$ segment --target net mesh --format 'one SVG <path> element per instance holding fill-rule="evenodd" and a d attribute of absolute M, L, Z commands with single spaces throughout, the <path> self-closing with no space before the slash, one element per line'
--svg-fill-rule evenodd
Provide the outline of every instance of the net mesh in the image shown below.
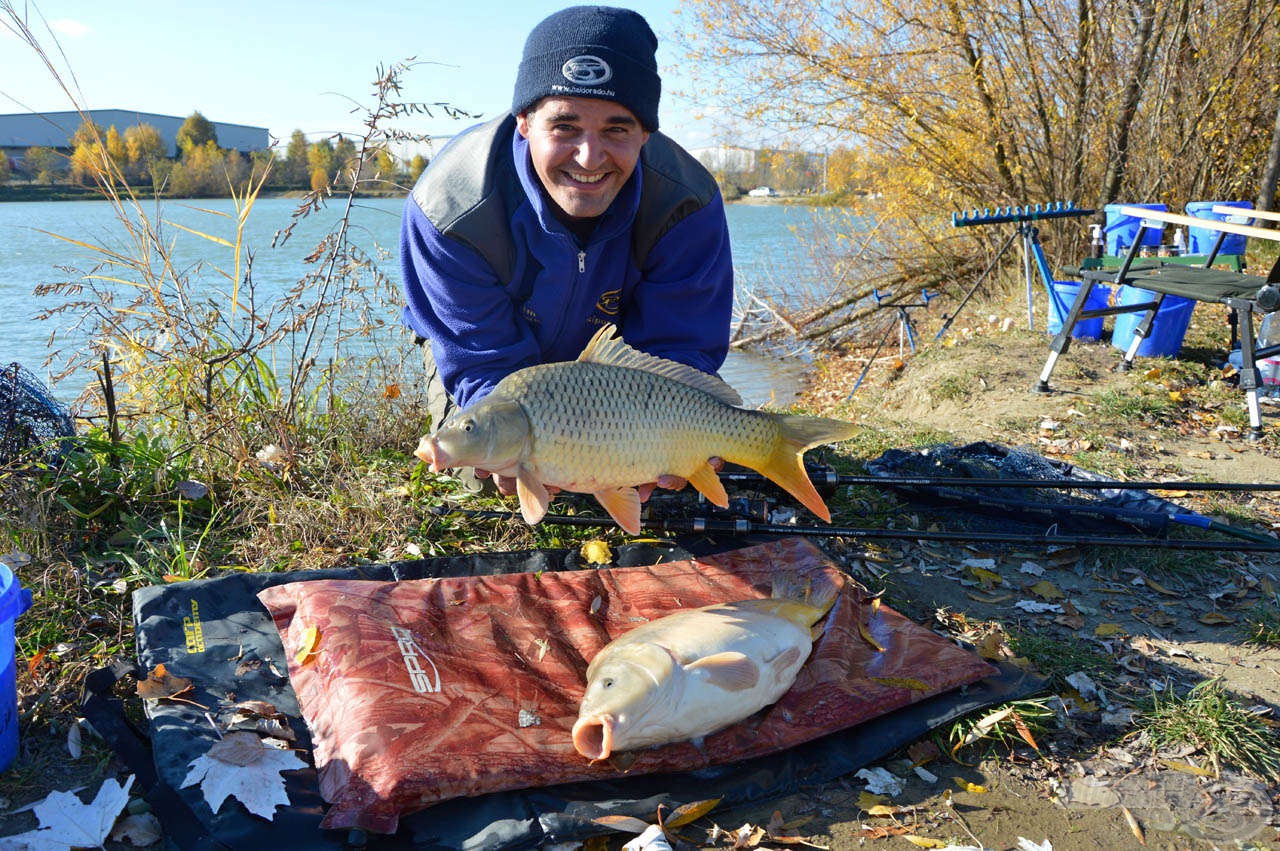
<path fill-rule="evenodd" d="M 0 465 L 9 465 L 23 457 L 34 456 L 46 462 L 52 462 L 61 458 L 67 448 L 67 441 L 63 439 L 74 435 L 74 424 L 66 408 L 55 400 L 41 382 L 28 370 L 14 362 L 0 368 Z"/>

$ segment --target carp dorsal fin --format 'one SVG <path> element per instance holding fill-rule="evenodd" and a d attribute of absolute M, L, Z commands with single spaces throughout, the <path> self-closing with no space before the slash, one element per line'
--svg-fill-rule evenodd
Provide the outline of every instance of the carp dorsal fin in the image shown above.
<path fill-rule="evenodd" d="M 685 666 L 688 671 L 698 671 L 704 674 L 708 682 L 728 691 L 739 691 L 752 688 L 757 684 L 759 677 L 759 666 L 751 659 L 742 653 L 731 651 L 725 651 L 697 659 Z"/>
<path fill-rule="evenodd" d="M 613 324 L 606 324 L 595 333 L 579 357 L 577 361 L 624 367 L 653 373 L 698 389 L 729 405 L 742 406 L 742 400 L 737 391 L 717 377 L 680 363 L 648 354 L 631 347 L 620 337 L 615 336 L 617 329 Z"/>

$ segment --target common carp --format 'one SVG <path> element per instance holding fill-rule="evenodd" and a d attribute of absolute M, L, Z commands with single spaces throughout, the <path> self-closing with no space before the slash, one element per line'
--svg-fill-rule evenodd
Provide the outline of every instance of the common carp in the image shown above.
<path fill-rule="evenodd" d="M 834 587 L 807 600 L 800 595 L 775 590 L 775 597 L 717 604 L 667 615 L 633 629 L 606 645 L 591 661 L 586 672 L 587 686 L 571 736 L 576 751 L 591 760 L 602 760 L 617 752 L 699 738 L 720 730 L 777 701 L 791 687 L 822 630 L 814 626 L 830 609 L 838 594 Z"/>
<path fill-rule="evenodd" d="M 619 525 L 633 535 L 640 531 L 641 502 L 636 487 L 667 475 L 683 477 L 716 506 L 728 507 L 727 493 L 708 459 L 715 457 L 751 468 L 778 484 L 827 523 L 831 515 L 804 470 L 803 453 L 812 446 L 850 438 L 858 429 L 852 423 L 829 419 L 741 409 L 741 398 L 727 383 L 694 368 L 637 351 L 615 336 L 616 327 L 606 324 L 594 335 L 577 361 L 537 365 L 516 371 L 501 380 L 487 396 L 448 417 L 432 435 L 423 437 L 415 453 L 437 472 L 452 467 L 472 467 L 516 478 L 522 516 L 532 526 L 544 517 L 551 499 L 547 487 L 592 494 Z"/>

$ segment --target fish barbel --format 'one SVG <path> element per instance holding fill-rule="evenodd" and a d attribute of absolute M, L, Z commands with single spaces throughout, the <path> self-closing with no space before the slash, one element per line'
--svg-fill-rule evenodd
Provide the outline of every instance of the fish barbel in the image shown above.
<path fill-rule="evenodd" d="M 593 337 L 577 361 L 535 365 L 508 375 L 484 398 L 449 416 L 432 435 L 423 437 L 415 453 L 437 472 L 452 467 L 472 467 L 515 478 L 522 516 L 532 526 L 544 517 L 551 499 L 546 486 L 592 494 L 623 529 L 634 535 L 640 531 L 640 500 L 636 486 L 670 475 L 684 478 L 716 506 L 728 507 L 728 495 L 708 459 L 715 457 L 753 469 L 781 486 L 824 521 L 830 522 L 829 511 L 805 472 L 802 453 L 816 445 L 850 438 L 858 427 L 838 420 L 741 409 L 739 395 L 723 381 L 694 368 L 639 352 L 614 336 L 615 326 L 605 325 Z"/>
<path fill-rule="evenodd" d="M 799 595 L 773 597 L 718 604 L 667 615 L 629 631 L 605 646 L 592 660 L 587 670 L 587 687 L 571 737 L 576 751 L 592 761 L 606 759 L 615 752 L 700 738 L 743 719 L 778 700 L 789 690 L 822 630 L 814 625 L 826 615 L 838 596 L 835 587 L 806 601 Z"/>

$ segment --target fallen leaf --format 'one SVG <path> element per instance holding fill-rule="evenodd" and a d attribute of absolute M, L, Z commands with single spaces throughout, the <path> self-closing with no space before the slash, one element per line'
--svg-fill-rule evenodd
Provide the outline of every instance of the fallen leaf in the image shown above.
<path fill-rule="evenodd" d="M 81 729 L 78 721 L 73 720 L 69 727 L 67 737 L 67 748 L 68 752 L 73 759 L 79 759 L 82 754 L 82 740 Z"/>
<path fill-rule="evenodd" d="M 1005 660 L 1013 656 L 1013 651 L 1007 646 L 1007 637 L 1001 629 L 992 629 L 976 643 L 977 654 L 982 658 L 995 661 Z"/>
<path fill-rule="evenodd" d="M 1002 577 L 995 571 L 979 567 L 970 566 L 966 568 L 966 572 L 974 579 L 980 583 L 985 588 L 989 588 L 995 585 L 1002 583 Z"/>
<path fill-rule="evenodd" d="M 1145 846 L 1145 837 L 1143 829 L 1127 807 L 1121 805 L 1121 810 L 1130 829 L 1138 841 L 1140 845 Z"/>
<path fill-rule="evenodd" d="M 1145 584 L 1153 590 L 1163 595 L 1177 597 L 1184 596 L 1181 592 L 1171 590 L 1163 586 L 1145 574 L 1139 573 L 1139 576 Z"/>
<path fill-rule="evenodd" d="M 949 847 L 947 843 L 934 839 L 911 834 L 907 834 L 902 837 L 912 844 L 918 847 L 936 849 L 943 849 Z"/>
<path fill-rule="evenodd" d="M 1095 637 L 1106 637 L 1117 634 L 1122 633 L 1124 628 L 1119 625 L 1114 623 L 1102 623 L 1095 627 L 1094 633 Z"/>
<path fill-rule="evenodd" d="M 1169 769 L 1204 777 L 1214 777 L 1217 775 L 1212 770 L 1199 767 L 1186 762 L 1175 760 L 1163 759 L 1159 762 Z"/>
<path fill-rule="evenodd" d="M 104 781 L 92 803 L 86 805 L 74 793 L 55 791 L 31 808 L 40 826 L 35 830 L 3 838 L 3 848 L 38 849 L 100 848 L 107 841 L 112 827 L 129 800 L 128 791 L 135 777 L 131 774 L 122 785 L 110 777 Z"/>
<path fill-rule="evenodd" d="M 228 797 L 235 797 L 252 813 L 272 821 L 276 807 L 290 805 L 281 771 L 306 768 L 306 764 L 292 751 L 265 747 L 257 735 L 246 732 L 232 732 L 216 743 L 203 755 L 192 761 L 189 772 L 180 789 L 199 783 L 206 803 L 215 814 Z"/>
<path fill-rule="evenodd" d="M 929 740 L 921 740 L 914 743 L 907 748 L 907 754 L 916 766 L 927 764 L 941 755 L 941 751 L 933 741 Z"/>
<path fill-rule="evenodd" d="M 1011 717 L 1013 723 L 1021 738 L 1030 745 L 1039 754 L 1040 749 L 1029 728 L 1017 712 L 1012 712 Z"/>
<path fill-rule="evenodd" d="M 641 834 L 650 827 L 649 823 L 635 817 L 619 815 L 608 815 L 593 819 L 593 822 L 617 831 L 626 833 Z"/>
<path fill-rule="evenodd" d="M 889 805 L 882 804 L 872 806 L 866 810 L 867 815 L 871 817 L 884 816 L 894 816 L 903 813 L 908 813 L 914 811 L 914 807 L 907 805 Z"/>
<path fill-rule="evenodd" d="M 893 825 L 877 826 L 863 825 L 857 836 L 862 839 L 880 839 L 887 838 L 891 836 L 899 836 L 908 833 L 912 828 L 905 825 Z"/>
<path fill-rule="evenodd" d="M 43 648 L 34 654 L 27 662 L 28 672 L 28 676 L 34 676 L 36 670 L 45 657 L 46 651 Z"/>
<path fill-rule="evenodd" d="M 877 795 L 887 795 L 891 797 L 902 793 L 903 788 L 901 780 L 894 774 L 880 767 L 858 769 L 854 777 L 865 781 L 867 791 Z"/>
<path fill-rule="evenodd" d="M 190 480 L 178 482 L 175 488 L 180 497 L 190 500 L 198 500 L 208 495 L 209 491 L 208 486 L 202 483 Z"/>
<path fill-rule="evenodd" d="M 956 785 L 964 791 L 976 794 L 985 794 L 989 790 L 984 786 L 972 783 L 962 778 L 955 778 Z"/>
<path fill-rule="evenodd" d="M 878 652 L 883 653 L 885 649 L 871 634 L 867 626 L 863 623 L 859 623 L 858 628 L 861 636 L 866 643 Z"/>
<path fill-rule="evenodd" d="M 789 833 L 798 825 L 794 823 L 784 824 L 780 811 L 775 810 L 765 830 L 768 840 L 785 844 L 798 844 L 820 849 L 826 851 L 827 847 L 813 843 L 802 837 Z"/>
<path fill-rule="evenodd" d="M 868 791 L 864 790 L 859 793 L 857 800 L 857 805 L 861 810 L 866 811 L 889 800 L 887 796 L 875 794 Z"/>
<path fill-rule="evenodd" d="M 1040 580 L 1030 586 L 1028 590 L 1045 600 L 1052 600 L 1063 599 L 1065 596 L 1053 583 L 1047 580 Z"/>
<path fill-rule="evenodd" d="M 1052 603 L 1044 603 L 1028 600 L 1023 600 L 1014 604 L 1014 608 L 1031 613 L 1054 613 L 1063 614 L 1063 609 L 1060 604 Z"/>
<path fill-rule="evenodd" d="M 182 696 L 192 691 L 193 687 L 191 680 L 170 674 L 163 663 L 156 666 L 148 675 L 147 679 L 138 683 L 137 690 L 139 697 L 148 700 L 177 700 L 194 704 L 194 701 L 187 700 Z"/>
<path fill-rule="evenodd" d="M 720 803 L 721 798 L 714 798 L 685 804 L 672 811 L 671 815 L 662 822 L 663 826 L 670 829 L 676 829 L 684 826 L 706 815 Z"/>
<path fill-rule="evenodd" d="M 1013 597 L 1013 593 L 993 594 L 971 593 L 966 594 L 969 598 L 975 601 L 990 604 L 994 604 L 1007 601 Z"/>
<path fill-rule="evenodd" d="M 1234 624 L 1236 619 L 1224 613 L 1216 611 L 1210 611 L 1200 615 L 1197 619 L 1200 623 L 1208 625 L 1221 625 Z"/>
<path fill-rule="evenodd" d="M 928 691 L 933 687 L 928 684 L 917 679 L 905 677 L 881 677 L 875 676 L 870 678 L 874 681 L 890 687 L 903 688 L 919 691 Z"/>
<path fill-rule="evenodd" d="M 383 398 L 387 400 L 394 400 L 399 398 L 401 394 L 401 389 L 399 383 L 391 383 L 386 386 L 383 391 Z"/>
<path fill-rule="evenodd" d="M 648 825 L 645 831 L 622 846 L 622 851 L 644 851 L 651 848 L 657 851 L 666 851 L 672 847 L 661 827 L 657 825 Z"/>
<path fill-rule="evenodd" d="M 147 812 L 128 816 L 118 821 L 110 835 L 111 840 L 118 842 L 126 842 L 136 847 L 146 847 L 154 844 L 162 838 L 160 823 L 154 814 Z"/>
<path fill-rule="evenodd" d="M 320 632 L 318 628 L 314 626 L 308 626 L 303 631 L 298 650 L 295 656 L 295 662 L 300 665 L 305 665 L 310 658 L 316 654 L 320 638 Z"/>
<path fill-rule="evenodd" d="M 980 719 L 970 731 L 965 735 L 963 739 L 953 746 L 951 753 L 952 757 L 963 747 L 978 741 L 985 736 L 1000 723 L 1014 713 L 1014 709 L 1011 705 L 990 713 Z"/>
<path fill-rule="evenodd" d="M 581 548 L 581 555 L 584 561 L 589 564 L 606 565 L 612 563 L 613 555 L 609 546 L 606 542 L 599 540 L 592 540 L 584 543 Z"/>

